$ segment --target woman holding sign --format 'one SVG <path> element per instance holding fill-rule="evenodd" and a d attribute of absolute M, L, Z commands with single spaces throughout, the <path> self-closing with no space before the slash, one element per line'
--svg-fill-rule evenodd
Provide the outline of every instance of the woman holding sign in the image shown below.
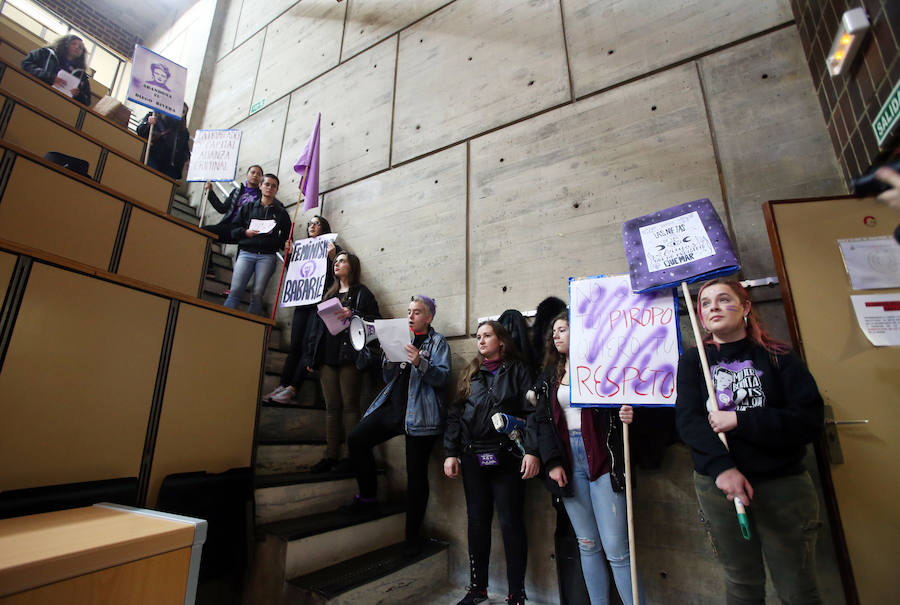
<path fill-rule="evenodd" d="M 283 404 L 296 404 L 295 396 L 308 374 L 306 364 L 301 363 L 306 340 L 307 327 L 316 310 L 315 304 L 295 306 L 291 327 L 290 351 L 285 361 L 281 375 L 279 386 L 262 399 Z M 307 237 L 312 238 L 331 233 L 330 223 L 321 215 L 315 215 L 307 223 Z M 324 291 L 328 291 L 334 282 L 333 261 L 336 254 L 341 249 L 336 244 L 330 243 L 327 250 L 326 271 L 324 285 Z M 289 241 L 285 250 L 286 256 L 290 256 L 293 246 L 293 242 Z"/>
<path fill-rule="evenodd" d="M 699 291 L 697 309 L 708 335 L 703 341 L 716 391 L 711 397 L 706 390 L 697 349 L 686 350 L 678 363 L 676 421 L 681 438 L 691 447 L 694 466 L 694 482 L 701 514 L 725 572 L 727 603 L 765 603 L 765 572 L 763 554 L 778 595 L 783 603 L 820 603 L 815 573 L 815 539 L 819 525 L 817 493 L 803 464 L 806 448 L 823 425 L 823 402 L 816 385 L 806 366 L 788 350 L 788 346 L 771 338 L 761 324 L 743 287 L 737 282 L 717 279 L 706 282 Z M 731 500 L 738 497 L 748 506 L 751 538 L 743 539 Z M 727 435 L 728 448 L 718 439 L 717 432 Z"/>
<path fill-rule="evenodd" d="M 506 603 L 521 604 L 525 601 L 524 579 L 527 560 L 527 541 L 523 514 L 525 487 L 523 479 L 534 477 L 539 469 L 537 450 L 526 444 L 524 456 L 507 435 L 496 431 L 492 418 L 498 412 L 523 420 L 534 410 L 525 398 L 531 384 L 530 371 L 520 357 L 507 330 L 498 322 L 488 321 L 479 325 L 476 335 L 479 354 L 463 372 L 457 391 L 456 402 L 449 411 L 444 439 L 445 453 L 444 470 L 446 477 L 455 478 L 462 472 L 467 509 L 470 582 L 465 597 L 456 605 L 474 605 L 487 600 L 488 571 L 491 542 L 491 527 L 495 501 L 505 548 L 509 596 Z"/>
<path fill-rule="evenodd" d="M 248 312 L 265 316 L 262 302 L 262 298 L 276 265 L 276 253 L 284 248 L 290 232 L 291 222 L 289 216 L 280 202 L 275 198 L 279 185 L 279 179 L 273 174 L 265 174 L 260 187 L 262 195 L 260 200 L 244 205 L 234 226 L 232 236 L 239 244 L 239 253 L 234 266 L 230 292 L 224 304 L 227 307 L 237 309 L 244 291 L 251 277 L 255 278 L 250 300 Z"/>
<path fill-rule="evenodd" d="M 341 448 L 346 436 L 357 424 L 360 418 L 360 390 L 362 373 L 356 366 L 357 352 L 350 343 L 349 326 L 335 335 L 330 334 L 321 318 L 317 314 L 309 328 L 304 357 L 308 371 L 319 370 L 323 395 L 326 406 L 326 456 L 312 467 L 313 472 L 350 472 L 353 468 L 349 458 L 340 459 Z M 361 265 L 358 257 L 344 250 L 334 257 L 333 269 L 336 280 L 323 296 L 323 301 L 335 297 L 342 306 L 337 318 L 348 321 L 354 314 L 368 320 L 380 318 L 378 303 L 371 291 L 360 282 Z"/>
<path fill-rule="evenodd" d="M 633 408 L 625 404 L 617 410 L 610 408 L 573 408 L 570 404 L 570 377 L 568 369 L 569 335 L 568 311 L 554 317 L 545 347 L 544 370 L 536 390 L 538 398 L 536 411 L 529 424 L 530 438 L 538 441 L 542 461 L 548 475 L 548 489 L 561 497 L 577 538 L 583 572 L 591 603 L 601 605 L 609 602 L 609 580 L 606 563 L 609 562 L 620 598 L 627 605 L 633 603 L 628 536 L 622 423 L 631 423 L 634 416 Z"/>

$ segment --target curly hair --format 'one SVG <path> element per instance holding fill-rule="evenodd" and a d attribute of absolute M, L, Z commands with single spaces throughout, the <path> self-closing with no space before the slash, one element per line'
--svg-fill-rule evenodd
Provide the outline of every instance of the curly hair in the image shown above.
<path fill-rule="evenodd" d="M 67 61 L 73 67 L 77 69 L 86 69 L 86 64 L 85 60 L 86 50 L 83 50 L 81 55 L 71 60 L 68 59 L 68 48 L 71 42 L 75 40 L 83 41 L 82 37 L 72 34 L 67 34 L 58 39 L 51 47 L 57 57 L 61 61 Z"/>

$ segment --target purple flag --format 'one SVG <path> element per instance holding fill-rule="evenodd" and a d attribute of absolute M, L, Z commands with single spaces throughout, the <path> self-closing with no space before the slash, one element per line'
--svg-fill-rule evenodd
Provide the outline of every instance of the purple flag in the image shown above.
<path fill-rule="evenodd" d="M 622 229 L 626 257 L 629 267 L 632 291 L 638 293 L 676 286 L 682 282 L 690 283 L 737 272 L 740 267 L 726 231 L 711 202 L 706 198 L 669 208 L 624 222 Z"/>
<path fill-rule="evenodd" d="M 302 153 L 293 168 L 295 172 L 301 175 L 301 189 L 305 197 L 304 211 L 318 207 L 319 163 L 320 139 L 320 128 L 321 114 L 319 112 L 315 125 Z"/>

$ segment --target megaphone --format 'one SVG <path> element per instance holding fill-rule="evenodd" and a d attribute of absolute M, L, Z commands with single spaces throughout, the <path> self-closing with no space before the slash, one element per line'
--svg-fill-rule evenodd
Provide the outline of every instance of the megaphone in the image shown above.
<path fill-rule="evenodd" d="M 525 452 L 522 440 L 522 436 L 526 428 L 526 424 L 524 420 L 501 412 L 497 412 L 491 416 L 494 427 L 497 432 L 505 434 L 516 444 L 524 456 Z"/>
<path fill-rule="evenodd" d="M 351 317 L 349 329 L 351 344 L 356 351 L 361 351 L 368 343 L 377 339 L 374 323 L 370 321 L 367 321 L 356 315 Z"/>

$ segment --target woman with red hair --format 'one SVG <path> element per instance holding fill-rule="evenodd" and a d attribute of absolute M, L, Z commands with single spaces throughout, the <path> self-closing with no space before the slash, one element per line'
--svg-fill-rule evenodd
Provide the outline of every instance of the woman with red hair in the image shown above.
<path fill-rule="evenodd" d="M 823 401 L 808 368 L 783 344 L 770 337 L 761 324 L 744 288 L 736 281 L 716 279 L 704 283 L 698 295 L 698 312 L 707 335 L 703 342 L 715 386 L 715 394 L 707 393 L 697 348 L 687 350 L 680 358 L 677 381 L 676 421 L 681 438 L 691 449 L 694 466 L 694 482 L 702 519 L 725 571 L 727 604 L 765 604 L 765 573 L 763 554 L 778 595 L 784 603 L 820 603 L 815 572 L 815 540 L 819 525 L 817 493 L 803 463 L 808 445 L 823 425 Z M 738 497 L 749 509 L 751 537 L 748 541 L 742 537 L 732 501 Z M 716 433 L 727 435 L 727 449 Z"/>

